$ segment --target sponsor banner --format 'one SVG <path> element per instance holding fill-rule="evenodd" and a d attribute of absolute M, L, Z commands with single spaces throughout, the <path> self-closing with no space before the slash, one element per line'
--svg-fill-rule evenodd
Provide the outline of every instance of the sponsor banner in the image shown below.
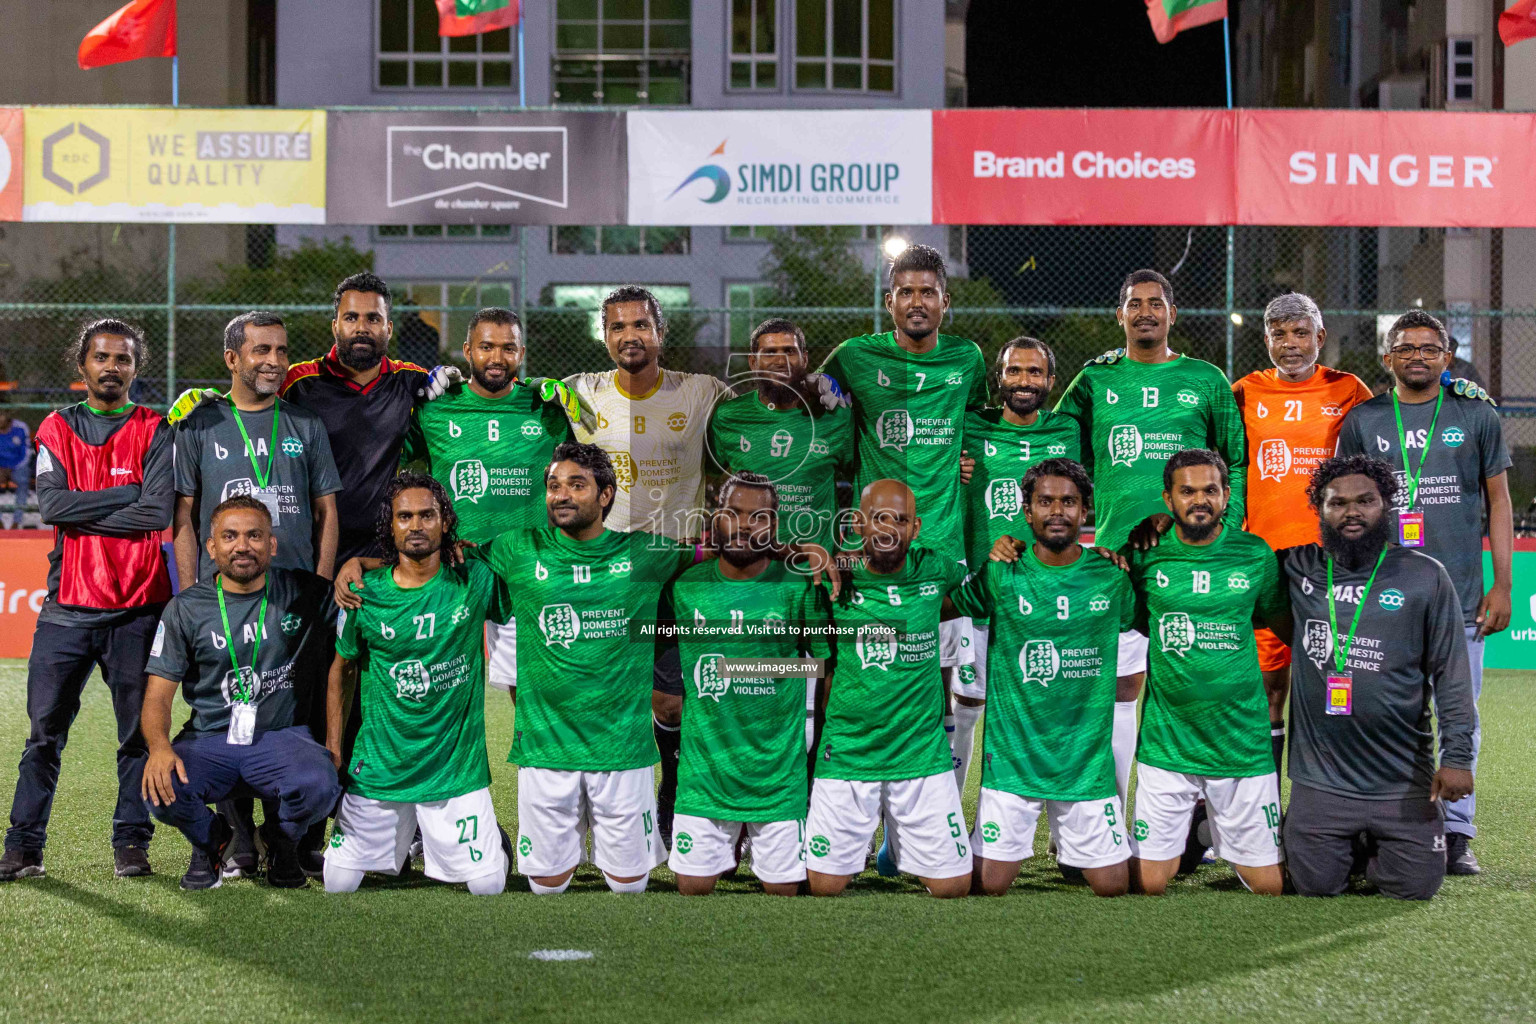
<path fill-rule="evenodd" d="M 626 114 L 629 151 L 629 223 L 664 225 L 927 224 L 932 222 L 932 112 L 925 110 L 870 110 L 862 111 L 636 111 Z"/>
<path fill-rule="evenodd" d="M 1362 226 L 1536 227 L 1536 114 L 1423 111 L 1244 111 L 1237 112 L 1238 222 L 1246 224 Z"/>
<path fill-rule="evenodd" d="M 23 184 L 24 174 L 24 111 L 20 108 L 0 108 L 0 221 L 19 221 L 22 217 Z"/>
<path fill-rule="evenodd" d="M 1536 664 L 1536 542 L 1517 537 L 1513 560 L 1512 616 L 1508 629 L 1489 636 L 1485 642 L 1485 669 L 1528 669 Z M 1486 549 L 1483 556 L 1485 584 L 1491 585 L 1493 578 L 1492 556 Z"/>
<path fill-rule="evenodd" d="M 53 530 L 8 530 L 0 541 L 0 594 L 0 658 L 26 658 L 30 655 L 37 617 L 47 595 L 48 556 L 54 545 Z"/>
<path fill-rule="evenodd" d="M 330 116 L 329 222 L 337 224 L 621 224 L 625 218 L 625 154 L 622 112 L 532 112 L 474 113 L 445 111 L 437 112 L 336 112 Z"/>
<path fill-rule="evenodd" d="M 1135 109 L 1011 110 L 941 110 L 933 112 L 933 213 L 936 224 L 1228 224 L 1234 221 L 1234 120 L 1228 111 Z"/>
<path fill-rule="evenodd" d="M 326 114 L 322 110 L 27 108 L 26 118 L 24 221 L 268 223 L 325 223 Z"/>

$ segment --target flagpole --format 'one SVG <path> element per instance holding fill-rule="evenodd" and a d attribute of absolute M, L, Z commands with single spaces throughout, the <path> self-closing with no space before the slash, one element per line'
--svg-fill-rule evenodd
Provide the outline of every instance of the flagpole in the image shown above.
<path fill-rule="evenodd" d="M 1226 371 L 1229 380 L 1234 373 L 1235 341 L 1235 226 L 1228 225 L 1226 231 L 1226 286 L 1225 291 L 1227 316 L 1225 325 Z M 1226 98 L 1228 111 L 1233 109 L 1233 87 L 1229 19 L 1224 15 L 1222 22 L 1224 45 Z"/>
<path fill-rule="evenodd" d="M 517 234 L 519 272 L 518 285 L 518 304 L 519 318 L 523 324 L 521 329 L 525 339 L 528 331 L 527 318 L 527 272 L 526 225 L 519 224 Z M 517 28 L 517 59 L 519 98 L 520 108 L 526 108 L 524 44 L 524 12 L 519 1 Z"/>
<path fill-rule="evenodd" d="M 168 234 L 166 304 L 167 325 L 166 344 L 166 378 L 165 399 L 168 408 L 174 398 L 175 384 L 176 342 L 176 280 L 175 275 L 176 253 L 176 226 L 173 222 L 168 225 Z M 171 73 L 173 109 L 179 107 L 179 56 L 173 54 Z"/>

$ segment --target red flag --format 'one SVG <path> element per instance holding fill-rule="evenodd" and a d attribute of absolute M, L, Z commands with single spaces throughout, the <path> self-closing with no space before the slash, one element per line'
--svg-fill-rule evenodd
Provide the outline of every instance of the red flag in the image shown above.
<path fill-rule="evenodd" d="M 1157 42 L 1165 44 L 1170 42 L 1179 32 L 1223 19 L 1227 16 L 1227 0 L 1145 0 L 1148 14 Z"/>
<path fill-rule="evenodd" d="M 82 70 L 148 57 L 171 57 L 176 55 L 176 0 L 133 0 L 94 27 L 83 39 L 78 52 L 78 64 Z"/>
<path fill-rule="evenodd" d="M 1500 36 L 1506 47 L 1521 40 L 1536 37 L 1536 0 L 1521 0 L 1500 14 L 1498 26 Z"/>
<path fill-rule="evenodd" d="M 519 20 L 519 0 L 435 0 L 439 16 L 439 36 L 468 36 L 497 30 L 514 26 Z"/>

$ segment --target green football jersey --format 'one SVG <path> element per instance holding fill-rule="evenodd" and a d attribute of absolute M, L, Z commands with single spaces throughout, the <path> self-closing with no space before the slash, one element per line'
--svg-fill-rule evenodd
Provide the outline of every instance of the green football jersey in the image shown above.
<path fill-rule="evenodd" d="M 987 562 L 950 596 L 961 613 L 991 620 L 987 665 L 987 708 L 983 728 L 983 787 L 1037 799 L 1076 801 L 1107 799 L 1117 794 L 1111 738 L 1116 690 L 1118 636 L 1135 625 L 1135 598 L 1128 575 L 1115 564 L 1080 547 L 1077 560 L 1063 567 L 1040 563 L 1031 544 L 1015 563 Z"/>
<path fill-rule="evenodd" d="M 854 499 L 870 481 L 886 478 L 904 481 L 917 497 L 917 511 L 923 522 L 922 545 L 945 558 L 957 562 L 965 556 L 958 447 L 965 411 L 982 407 L 987 397 L 987 373 L 983 355 L 974 341 L 940 334 L 934 349 L 924 354 L 909 353 L 898 345 L 892 332 L 852 338 L 836 347 L 821 368 L 852 395 L 858 459 Z"/>
<path fill-rule="evenodd" d="M 836 484 L 839 477 L 848 478 L 855 458 L 852 413 L 846 408 L 810 411 L 799 403 L 786 408 L 770 408 L 755 390 L 717 405 L 711 420 L 709 436 L 710 453 L 715 464 L 722 472 L 756 472 L 775 482 L 779 495 L 779 536 L 784 542 L 811 541 L 835 551 Z"/>
<path fill-rule="evenodd" d="M 693 560 L 693 552 L 662 536 L 608 530 L 589 541 L 577 542 L 554 527 L 504 532 L 486 550 L 486 556 L 510 594 L 510 612 L 518 619 L 517 644 L 518 683 L 514 740 L 508 759 L 520 766 L 579 771 L 616 771 L 654 765 L 658 760 L 651 713 L 655 636 L 644 628 L 653 625 L 662 588 Z"/>
<path fill-rule="evenodd" d="M 1215 541 L 1205 545 L 1187 545 L 1171 529 L 1156 548 L 1131 555 L 1131 576 L 1138 600 L 1138 628 L 1150 637 L 1147 690 L 1137 754 L 1137 760 L 1169 771 L 1225 778 L 1258 776 L 1273 771 L 1267 696 L 1264 692 L 1253 629 L 1284 613 L 1289 601 L 1281 586 L 1275 554 L 1261 538 L 1226 525 Z"/>
<path fill-rule="evenodd" d="M 1028 542 L 1033 536 L 1025 519 L 1020 481 L 1030 467 L 1049 458 L 1080 459 L 1079 431 L 1075 420 L 1041 409 L 1035 423 L 1024 427 L 1004 421 L 1002 410 L 994 408 L 970 412 L 965 415 L 963 448 L 974 459 L 975 467 L 964 494 L 967 565 L 974 572 L 986 565 L 991 547 L 999 537 L 1007 534 Z"/>
<path fill-rule="evenodd" d="M 816 768 L 817 776 L 850 780 L 901 780 L 930 776 L 954 767 L 942 723 L 945 707 L 939 657 L 939 623 L 943 597 L 964 578 L 964 568 L 958 562 L 923 548 L 912 548 L 902 569 L 890 575 L 872 573 L 862 564 L 856 565 L 831 611 L 833 627 L 833 663 L 824 730 Z"/>
<path fill-rule="evenodd" d="M 1164 363 L 1146 364 L 1123 357 L 1114 363 L 1086 365 L 1069 386 L 1056 409 L 1080 423 L 1082 457 L 1095 483 L 1096 544 L 1116 549 L 1125 544 L 1132 529 L 1151 514 L 1168 512 L 1162 500 L 1164 464 L 1174 453 L 1190 448 L 1214 449 L 1228 463 L 1231 479 L 1231 499 L 1225 522 L 1239 528 L 1244 520 L 1245 470 L 1245 428 L 1230 385 L 1221 370 L 1207 362 L 1184 355 Z"/>
<path fill-rule="evenodd" d="M 418 463 L 445 488 L 459 517 L 458 536 L 477 543 L 487 543 L 506 530 L 541 526 L 547 522 L 543 477 L 556 445 L 574 438 L 568 419 L 557 405 L 540 401 L 536 382 L 518 380 L 506 395 L 496 399 L 482 397 L 466 386 L 414 409 L 401 456 L 401 465 Z"/>
<path fill-rule="evenodd" d="M 365 600 L 360 610 L 340 612 L 336 650 L 342 657 L 359 663 L 362 718 L 348 774 L 348 790 L 376 800 L 427 803 L 454 798 L 490 785 L 484 718 L 484 684 L 483 628 L 495 582 L 488 567 L 474 559 L 461 566 L 443 566 L 432 580 L 419 588 L 401 589 L 388 566 L 364 574 Z"/>
<path fill-rule="evenodd" d="M 764 822 L 803 819 L 807 808 L 805 735 L 806 679 L 723 677 L 718 664 L 722 657 L 794 658 L 804 655 L 824 658 L 830 653 L 825 633 L 808 635 L 804 627 L 826 622 L 826 593 L 780 562 L 771 562 L 761 576 L 745 581 L 726 579 L 717 558 L 688 569 L 664 591 L 657 624 L 674 623 L 685 632 L 661 646 L 676 646 L 682 668 L 685 706 L 683 715 L 677 798 L 678 813 L 735 821 Z"/>

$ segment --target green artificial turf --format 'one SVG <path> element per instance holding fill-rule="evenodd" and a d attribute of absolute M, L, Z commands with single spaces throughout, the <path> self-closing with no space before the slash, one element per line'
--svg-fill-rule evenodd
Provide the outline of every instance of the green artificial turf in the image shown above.
<path fill-rule="evenodd" d="M 1220 864 L 1177 882 L 1166 898 L 1095 899 L 1086 889 L 1064 884 L 1042 850 L 1007 897 L 942 903 L 925 896 L 915 882 L 864 876 L 842 898 L 784 900 L 759 895 L 750 882 L 727 883 L 709 899 L 680 898 L 662 869 L 643 897 L 612 896 L 595 874 L 582 873 L 567 896 L 542 899 L 522 890 L 484 899 L 436 882 L 369 882 L 353 897 L 329 897 L 317 888 L 281 892 L 245 879 L 202 894 L 177 889 L 189 847 L 174 830 L 159 829 L 150 853 L 158 873 L 151 879 L 113 879 L 108 825 L 115 783 L 111 710 L 104 687 L 93 679 L 65 757 L 46 857 L 48 877 L 0 885 L 0 1019 L 8 1021 L 397 1021 L 750 1022 L 1205 1021 L 1511 1021 L 1536 1019 L 1536 789 L 1536 673 L 1489 673 L 1483 700 L 1485 740 L 1479 786 L 1481 878 L 1450 880 L 1431 904 L 1404 904 L 1361 894 L 1326 900 L 1251 897 Z M 9 797 L 26 728 L 24 664 L 0 662 L 0 797 Z M 515 777 L 503 758 L 511 738 L 511 709 L 500 692 L 486 696 L 496 804 L 514 835 Z M 529 955 L 547 949 L 591 951 L 591 959 L 546 963 Z"/>

